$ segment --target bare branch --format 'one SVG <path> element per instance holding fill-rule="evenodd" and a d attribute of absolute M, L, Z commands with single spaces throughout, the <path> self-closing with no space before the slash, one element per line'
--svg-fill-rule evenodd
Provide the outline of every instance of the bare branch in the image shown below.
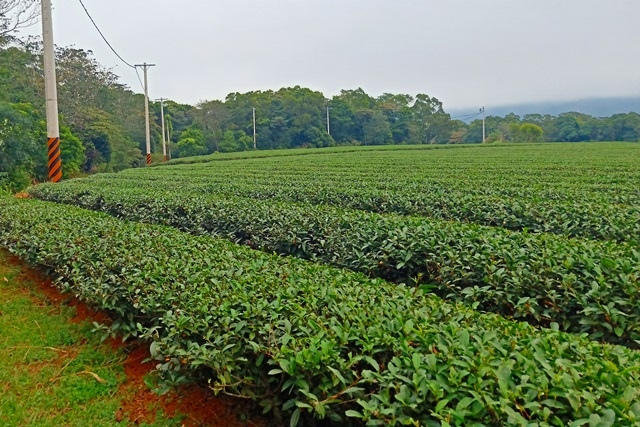
<path fill-rule="evenodd" d="M 26 27 L 35 23 L 40 15 L 39 0 L 0 0 L 0 37 L 7 36 L 13 33 L 20 28 Z"/>

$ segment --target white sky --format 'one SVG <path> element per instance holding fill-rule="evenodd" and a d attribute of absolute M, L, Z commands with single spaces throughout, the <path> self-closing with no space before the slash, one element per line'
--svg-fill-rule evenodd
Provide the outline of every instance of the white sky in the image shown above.
<path fill-rule="evenodd" d="M 247 0 L 82 0 L 115 49 L 130 63 L 155 63 L 149 74 L 151 98 L 163 97 L 190 104 L 207 99 L 223 99 L 229 93 L 300 85 L 322 91 L 328 98 L 343 89 L 362 88 L 374 97 L 385 92 L 415 94 L 424 92 L 441 100 L 446 109 L 595 97 L 640 95 L 640 0 Z M 112 54 L 84 13 L 78 0 L 54 1 L 54 35 L 56 44 L 92 50 L 100 63 L 111 68 L 135 91 L 142 91 L 135 74 Z M 39 24 L 24 32 L 39 35 Z"/>

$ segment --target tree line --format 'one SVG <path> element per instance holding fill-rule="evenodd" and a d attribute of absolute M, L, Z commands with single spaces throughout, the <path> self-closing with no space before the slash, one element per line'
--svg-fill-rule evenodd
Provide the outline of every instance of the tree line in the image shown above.
<path fill-rule="evenodd" d="M 384 94 L 374 98 L 362 89 L 344 90 L 330 98 L 318 91 L 297 86 L 283 89 L 230 94 L 223 100 L 203 101 L 194 106 L 165 100 L 165 118 L 171 158 L 254 149 L 254 108 L 255 112 L 255 148 L 259 150 L 346 145 L 482 143 L 482 121 L 477 119 L 467 124 L 445 112 L 442 102 L 430 95 Z M 119 82 L 119 77 L 96 61 L 91 51 L 70 47 L 58 47 L 56 51 L 63 173 L 65 177 L 142 166 L 145 147 L 144 112 L 144 96 Z M 21 41 L 0 36 L 0 189 L 19 190 L 34 182 L 46 180 L 46 132 L 41 43 L 31 40 Z M 521 117 L 511 114 L 504 117 L 488 116 L 485 123 L 488 142 L 592 141 L 611 140 L 640 141 L 640 115 L 632 113 L 599 118 L 577 113 L 566 113 L 558 116 L 531 114 Z M 160 102 L 151 102 L 152 146 L 154 161 L 162 161 Z"/>
<path fill-rule="evenodd" d="M 485 122 L 487 142 L 576 142 L 599 141 L 640 141 L 640 114 L 635 112 L 618 114 L 601 118 L 576 112 L 568 112 L 557 115 L 527 114 L 521 117 L 512 113 L 504 117 L 488 116 Z M 453 134 L 450 143 L 477 143 L 482 142 L 482 120 L 475 120 L 463 128 L 460 132 Z"/>
<path fill-rule="evenodd" d="M 64 47 L 56 50 L 61 147 L 64 177 L 70 177 L 85 173 L 104 171 L 116 171 L 139 165 L 142 157 L 139 141 L 144 141 L 144 114 L 140 107 L 144 105 L 144 96 L 136 94 L 118 81 L 118 76 L 101 66 L 92 56 L 91 52 L 71 47 Z M 16 191 L 27 186 L 32 182 L 47 180 L 46 131 L 42 51 L 41 44 L 35 41 L 20 42 L 6 39 L 0 41 L 0 188 Z"/>

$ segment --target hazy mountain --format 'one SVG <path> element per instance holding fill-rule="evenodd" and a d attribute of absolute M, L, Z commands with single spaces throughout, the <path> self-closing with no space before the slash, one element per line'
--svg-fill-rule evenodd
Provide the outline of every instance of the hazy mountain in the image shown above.
<path fill-rule="evenodd" d="M 562 113 L 569 112 L 578 112 L 591 115 L 595 117 L 608 117 L 615 114 L 622 113 L 636 112 L 640 113 L 640 97 L 613 97 L 609 98 L 592 98 L 569 101 L 527 103 L 499 106 L 486 106 L 486 114 L 490 115 L 503 117 L 510 113 L 514 113 L 520 116 L 527 114 L 548 114 L 556 116 Z M 453 117 L 458 117 L 464 121 L 469 121 L 466 116 L 478 113 L 478 109 L 454 109 L 446 111 Z M 482 116 L 477 116 L 470 119 L 473 120 Z"/>

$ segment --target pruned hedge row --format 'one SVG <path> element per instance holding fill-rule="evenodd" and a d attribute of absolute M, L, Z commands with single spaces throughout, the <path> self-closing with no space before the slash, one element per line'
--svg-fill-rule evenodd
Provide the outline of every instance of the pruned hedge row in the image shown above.
<path fill-rule="evenodd" d="M 633 160 L 640 157 L 640 144 L 555 144 L 522 146 L 516 145 L 444 150 L 404 150 L 368 151 L 356 147 L 354 152 L 305 151 L 316 155 L 245 159 L 233 161 L 128 170 L 121 173 L 98 176 L 91 180 L 94 185 L 143 186 L 151 191 L 156 189 L 192 193 L 203 192 L 220 196 L 240 197 L 334 205 L 343 208 L 404 215 L 415 215 L 501 227 L 517 231 L 544 232 L 570 236 L 633 243 L 640 247 L 640 167 Z M 249 152 L 243 155 L 280 156 L 286 152 Z"/>
<path fill-rule="evenodd" d="M 289 149 L 251 151 L 224 153 L 213 153 L 215 154 L 170 159 L 172 160 L 162 163 L 154 163 L 149 166 L 154 167 L 161 167 L 177 165 L 190 165 L 214 162 L 236 160 L 265 158 L 282 157 L 295 157 L 308 155 L 329 154 L 342 154 L 356 152 L 370 152 L 374 151 L 378 152 L 399 151 L 412 151 L 452 149 L 475 148 L 491 148 L 487 146 L 453 145 L 383 145 L 381 146 L 351 146 Z"/>
<path fill-rule="evenodd" d="M 304 179 L 300 182 L 275 182 L 258 184 L 235 177 L 215 178 L 201 176 L 191 171 L 181 171 L 171 176 L 170 181 L 164 181 L 160 175 L 166 169 L 158 169 L 139 176 L 131 177 L 121 174 L 98 176 L 86 182 L 72 185 L 115 186 L 122 188 L 139 188 L 143 185 L 150 193 L 161 192 L 186 192 L 203 196 L 230 197 L 241 197 L 267 201 L 306 203 L 316 205 L 328 205 L 346 209 L 353 209 L 376 213 L 426 217 L 432 219 L 450 220 L 504 228 L 516 231 L 526 230 L 533 233 L 550 233 L 575 237 L 631 243 L 640 248 L 640 204 L 613 203 L 606 197 L 574 195 L 561 198 L 543 198 L 526 190 L 510 188 L 483 189 L 451 188 L 441 184 L 425 190 L 422 186 L 402 183 L 403 188 L 381 190 L 366 188 L 372 184 L 362 180 L 345 180 L 350 186 L 330 180 L 320 183 Z"/>
<path fill-rule="evenodd" d="M 531 232 L 543 232 L 563 235 L 621 242 L 628 241 L 640 247 L 640 208 L 636 206 L 613 205 L 597 200 L 559 200 L 518 197 L 506 197 L 500 194 L 480 195 L 470 194 L 464 190 L 442 190 L 407 193 L 407 189 L 400 191 L 365 191 L 357 188 L 347 189 L 325 187 L 309 184 L 308 188 L 269 186 L 263 188 L 252 186 L 209 189 L 211 194 L 247 197 L 263 200 L 276 200 L 331 205 L 343 208 L 363 210 L 369 212 L 424 216 L 435 219 L 453 220 L 490 226 L 495 226 L 517 231 L 526 229 Z"/>
<path fill-rule="evenodd" d="M 38 201 L 2 198 L 0 202 L 0 244 L 31 263 L 48 268 L 57 281 L 83 299 L 114 314 L 118 330 L 152 339 L 152 353 L 161 361 L 158 368 L 173 378 L 188 369 L 209 377 L 213 388 L 249 397 L 295 424 L 313 425 L 313 419 L 326 419 L 337 425 L 377 425 L 470 426 L 474 425 L 607 426 L 637 426 L 640 422 L 640 353 L 619 346 L 603 345 L 574 335 L 548 330 L 536 330 L 527 324 L 507 321 L 495 315 L 483 315 L 412 289 L 344 270 L 258 252 L 221 239 L 192 236 L 170 228 L 127 222 L 77 208 Z"/>
<path fill-rule="evenodd" d="M 640 250 L 632 245 L 569 238 L 548 234 L 534 234 L 453 222 L 344 210 L 332 207 L 245 199 L 157 192 L 150 196 L 142 189 L 108 188 L 70 183 L 62 186 L 41 185 L 32 189 L 31 194 L 38 198 L 100 210 L 121 218 L 173 226 L 196 234 L 209 233 L 215 236 L 223 236 L 255 248 L 327 263 L 413 286 L 427 286 L 443 298 L 465 302 L 475 308 L 548 327 L 557 324 L 562 331 L 588 334 L 593 339 L 640 348 Z"/>

